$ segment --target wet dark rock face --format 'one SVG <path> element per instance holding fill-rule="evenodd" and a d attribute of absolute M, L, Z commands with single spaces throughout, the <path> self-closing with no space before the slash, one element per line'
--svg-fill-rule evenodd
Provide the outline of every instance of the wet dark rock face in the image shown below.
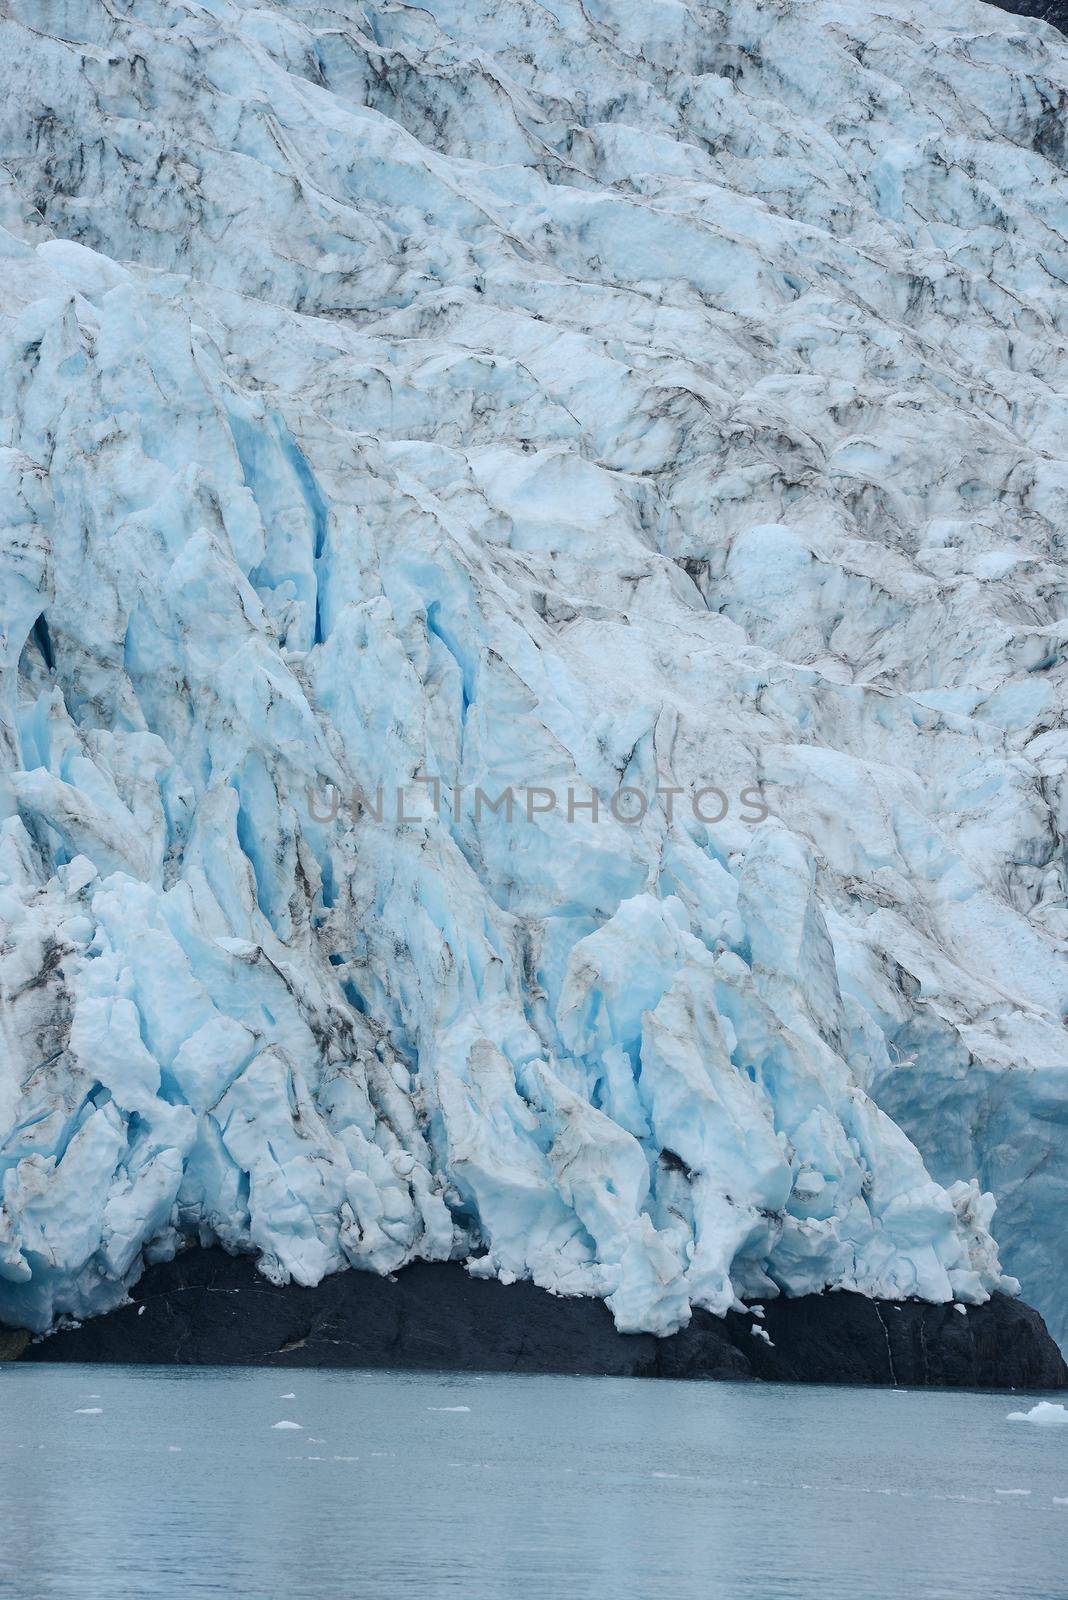
<path fill-rule="evenodd" d="M 314 1288 L 272 1285 L 258 1273 L 252 1260 L 213 1250 L 191 1250 L 148 1270 L 134 1290 L 132 1303 L 94 1321 L 30 1344 L 21 1359 L 149 1364 L 216 1364 L 437 1369 L 922 1386 L 1053 1388 L 1068 1387 L 1068 1369 L 1036 1310 L 1003 1296 L 967 1310 L 912 1301 L 894 1305 L 843 1292 L 766 1302 L 763 1315 L 732 1313 L 722 1320 L 698 1311 L 688 1328 L 668 1338 L 619 1334 L 600 1300 L 556 1298 L 530 1284 L 474 1280 L 457 1264 L 415 1263 L 391 1279 L 353 1270 L 328 1278 Z"/>

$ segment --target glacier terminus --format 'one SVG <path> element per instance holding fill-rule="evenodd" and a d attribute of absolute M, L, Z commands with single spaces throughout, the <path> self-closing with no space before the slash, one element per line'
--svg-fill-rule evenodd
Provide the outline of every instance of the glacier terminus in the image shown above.
<path fill-rule="evenodd" d="M 1068 738 L 1065 655 L 1068 638 L 1068 41 L 1049 24 L 969 0 L 420 0 L 5 0 L 0 24 L 0 1322 L 36 1334 L 119 1307 L 144 1273 L 192 1245 L 251 1256 L 272 1283 L 314 1286 L 346 1268 L 387 1276 L 414 1262 L 461 1262 L 472 1276 L 605 1301 L 620 1332 L 673 1336 L 693 1318 L 831 1290 L 966 1309 L 1018 1292 L 1068 1339 Z"/>

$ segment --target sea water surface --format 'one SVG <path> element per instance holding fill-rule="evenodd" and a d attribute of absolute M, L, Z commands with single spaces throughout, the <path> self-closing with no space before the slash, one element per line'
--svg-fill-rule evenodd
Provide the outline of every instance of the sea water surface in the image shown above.
<path fill-rule="evenodd" d="M 0 1367 L 0 1593 L 24 1599 L 143 1600 L 235 1596 L 283 1600 L 390 1600 L 391 1596 L 471 1600 L 726 1600 L 1044 1597 L 1068 1596 L 1068 1430 L 1008 1422 L 1009 1411 L 1030 1408 L 1034 1396 L 527 1376 L 15 1365 Z"/>

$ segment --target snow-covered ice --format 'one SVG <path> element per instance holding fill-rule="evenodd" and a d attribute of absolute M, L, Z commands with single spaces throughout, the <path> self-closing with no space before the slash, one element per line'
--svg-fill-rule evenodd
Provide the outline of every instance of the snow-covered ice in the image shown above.
<path fill-rule="evenodd" d="M 1049 27 L 963 0 L 588 3 L 173 0 L 9 0 L 0 23 L 2 523 L 0 534 L 0 1173 L 0 1319 L 37 1329 L 114 1306 L 143 1267 L 191 1239 L 256 1253 L 268 1277 L 308 1284 L 347 1265 L 387 1273 L 420 1256 L 608 1301 L 620 1327 L 668 1332 L 705 1308 L 831 1287 L 973 1305 L 1005 1282 L 990 1231 L 996 1192 L 1004 1260 L 1062 1333 L 1068 1323 L 1065 1262 L 1068 740 L 1064 715 L 1068 379 L 1063 123 L 1068 47 Z M 515 816 L 487 804 L 513 785 Z M 639 817 L 608 804 L 625 787 Z"/>
<path fill-rule="evenodd" d="M 1068 1426 L 1068 1409 L 1062 1404 L 1043 1401 L 1037 1403 L 1028 1411 L 1015 1411 L 1008 1414 L 1008 1420 L 1028 1423 L 1043 1427 L 1053 1427 Z"/>

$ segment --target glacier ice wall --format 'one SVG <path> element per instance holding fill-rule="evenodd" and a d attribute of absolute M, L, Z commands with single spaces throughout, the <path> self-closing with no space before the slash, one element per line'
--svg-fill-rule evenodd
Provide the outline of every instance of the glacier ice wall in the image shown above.
<path fill-rule="evenodd" d="M 0 27 L 3 494 L 0 665 L 0 1317 L 38 1328 L 113 1305 L 142 1265 L 195 1238 L 258 1254 L 268 1275 L 308 1283 L 349 1264 L 385 1273 L 420 1255 L 608 1300 L 621 1328 L 675 1329 L 694 1306 L 844 1285 L 874 1296 L 980 1300 L 1003 1280 L 989 1229 L 996 1192 L 1004 1261 L 1064 1333 L 1068 1296 L 1060 1222 L 1068 1164 L 1065 639 L 1068 46 L 1048 27 L 972 3 L 513 1 L 8 0 Z M 477 801 L 513 785 L 552 789 L 562 803 L 509 816 Z M 653 798 L 640 821 L 565 804 L 623 787 Z M 715 785 L 729 802 L 720 821 L 702 821 L 688 797 Z"/>

